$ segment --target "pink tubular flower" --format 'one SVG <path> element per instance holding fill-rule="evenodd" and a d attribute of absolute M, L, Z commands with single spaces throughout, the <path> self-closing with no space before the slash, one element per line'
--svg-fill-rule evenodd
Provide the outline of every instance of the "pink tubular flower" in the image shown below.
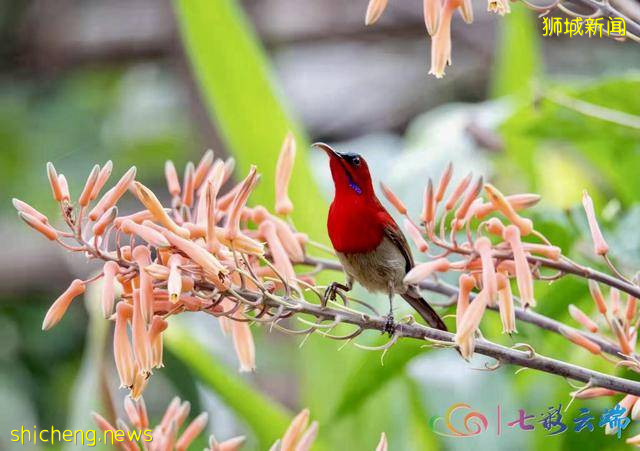
<path fill-rule="evenodd" d="M 282 438 L 280 449 L 282 451 L 294 450 L 295 446 L 307 427 L 309 420 L 310 413 L 308 409 L 303 409 L 292 421 L 287 430 Z"/>
<path fill-rule="evenodd" d="M 468 191 L 463 201 L 458 209 L 456 210 L 455 217 L 459 221 L 464 219 L 467 215 L 469 209 L 481 191 L 483 186 L 483 179 L 481 175 L 476 182 Z"/>
<path fill-rule="evenodd" d="M 203 412 L 194 419 L 187 427 L 183 433 L 177 441 L 175 445 L 175 451 L 183 451 L 187 450 L 189 446 L 193 441 L 206 427 L 208 423 L 208 414 L 205 412 Z"/>
<path fill-rule="evenodd" d="M 629 340 L 617 318 L 614 318 L 611 322 L 611 328 L 613 332 L 616 337 L 621 350 L 622 354 L 627 355 L 633 355 L 634 350 Z"/>
<path fill-rule="evenodd" d="M 458 293 L 456 311 L 456 328 L 460 328 L 460 322 L 464 314 L 469 306 L 469 300 L 471 291 L 475 286 L 475 278 L 467 274 L 462 274 L 459 279 L 458 289 Z"/>
<path fill-rule="evenodd" d="M 296 286 L 297 282 L 295 280 L 296 276 L 291 262 L 277 234 L 276 227 L 272 221 L 264 221 L 259 226 L 259 234 L 264 237 L 267 242 L 273 258 L 274 264 L 277 269 L 290 285 Z"/>
<path fill-rule="evenodd" d="M 433 221 L 435 214 L 435 203 L 434 198 L 433 183 L 430 178 L 426 187 L 425 188 L 424 195 L 423 210 L 422 208 L 421 218 L 424 223 L 426 227 Z"/>
<path fill-rule="evenodd" d="M 479 237 L 474 244 L 474 247 L 480 256 L 482 263 L 482 273 L 483 289 L 485 290 L 488 297 L 487 301 L 489 305 L 494 305 L 497 298 L 497 282 L 494 262 L 492 256 L 492 245 L 489 239 L 485 237 Z"/>
<path fill-rule="evenodd" d="M 58 232 L 51 226 L 47 223 L 42 222 L 35 217 L 30 214 L 19 211 L 18 216 L 29 226 L 43 235 L 49 240 L 54 241 L 58 238 Z"/>
<path fill-rule="evenodd" d="M 58 175 L 54 166 L 51 162 L 48 162 L 46 168 L 47 166 L 47 174 L 52 191 L 53 197 L 55 201 L 60 202 L 62 201 L 63 196 L 59 181 Z"/>
<path fill-rule="evenodd" d="M 73 299 L 85 292 L 86 286 L 83 280 L 75 279 L 70 285 L 64 293 L 57 298 L 46 313 L 42 326 L 42 330 L 48 330 L 57 324 L 62 319 Z"/>
<path fill-rule="evenodd" d="M 588 283 L 590 293 L 595 303 L 598 310 L 602 315 L 606 315 L 607 307 L 603 296 L 599 286 L 597 282 L 593 280 L 589 280 Z"/>
<path fill-rule="evenodd" d="M 118 214 L 118 209 L 115 205 L 102 214 L 98 220 L 93 224 L 92 231 L 95 236 L 99 236 L 103 235 L 107 227 L 113 223 Z"/>
<path fill-rule="evenodd" d="M 541 200 L 541 195 L 525 193 L 523 194 L 517 194 L 506 196 L 504 197 L 515 211 L 518 211 L 529 208 L 536 205 Z M 476 219 L 481 219 L 496 210 L 495 205 L 491 202 L 482 204 L 475 212 Z"/>
<path fill-rule="evenodd" d="M 408 210 L 405 205 L 393 192 L 389 187 L 384 184 L 385 183 L 380 182 L 380 186 L 386 199 L 388 200 L 401 215 L 406 215 Z"/>
<path fill-rule="evenodd" d="M 593 388 L 589 388 L 572 392 L 570 394 L 571 397 L 575 397 L 577 399 L 591 399 L 603 397 L 607 397 L 619 395 L 621 393 L 609 389 L 598 387 Z"/>
<path fill-rule="evenodd" d="M 466 360 L 470 359 L 473 355 L 475 347 L 475 341 L 474 334 L 478 328 L 487 306 L 487 296 L 485 290 L 482 290 L 471 303 L 462 316 L 459 322 L 454 339 L 454 343 L 459 347 L 461 354 Z"/>
<path fill-rule="evenodd" d="M 140 417 L 139 412 L 134 401 L 129 397 L 125 397 L 124 404 L 124 410 L 131 423 L 135 429 L 141 429 L 141 421 Z"/>
<path fill-rule="evenodd" d="M 177 225 L 169 216 L 164 208 L 153 192 L 145 186 L 138 182 L 134 182 L 134 192 L 138 198 L 158 222 L 175 234 L 183 238 L 189 238 L 190 236 L 189 231 L 186 229 Z"/>
<path fill-rule="evenodd" d="M 498 282 L 498 301 L 500 316 L 503 328 L 503 332 L 510 335 L 517 332 L 515 320 L 515 314 L 514 303 L 510 283 L 508 277 L 502 273 L 497 274 Z"/>
<path fill-rule="evenodd" d="M 377 22 L 382 15 L 388 4 L 388 0 L 370 0 L 367 9 L 365 19 L 365 25 L 371 25 Z"/>
<path fill-rule="evenodd" d="M 453 12 L 462 4 L 462 0 L 445 0 L 441 14 L 438 28 L 432 38 L 431 53 L 431 68 L 429 72 L 437 78 L 443 78 L 446 65 L 451 63 L 451 22 Z"/>
<path fill-rule="evenodd" d="M 61 192 L 62 200 L 63 201 L 67 201 L 67 203 L 70 199 L 70 194 L 68 184 L 66 177 L 62 174 L 58 174 L 58 180 Z"/>
<path fill-rule="evenodd" d="M 91 199 L 91 195 L 98 179 L 100 172 L 100 167 L 96 164 L 93 168 L 88 177 L 85 183 L 84 187 L 78 200 L 78 205 L 85 207 L 88 205 Z"/>
<path fill-rule="evenodd" d="M 424 20 L 427 31 L 430 36 L 433 36 L 437 31 L 440 18 L 441 6 L 441 0 L 423 0 L 423 10 Z"/>
<path fill-rule="evenodd" d="M 599 226 L 597 220 L 594 210 L 593 202 L 586 190 L 583 193 L 582 202 L 587 218 L 590 231 L 594 246 L 594 253 L 598 255 L 603 255 L 607 254 L 609 247 L 605 241 Z"/>
<path fill-rule="evenodd" d="M 153 316 L 153 303 L 154 299 L 153 288 L 153 278 L 143 269 L 151 264 L 151 254 L 149 248 L 140 244 L 134 248 L 132 252 L 132 257 L 137 264 L 139 269 L 139 277 L 140 297 L 141 311 L 143 315 L 144 323 L 148 324 L 151 320 Z"/>
<path fill-rule="evenodd" d="M 114 187 L 109 190 L 98 202 L 96 206 L 93 208 L 89 214 L 89 219 L 95 221 L 99 217 L 107 210 L 116 204 L 129 188 L 129 187 L 134 180 L 136 175 L 136 167 L 133 166 L 124 174 Z"/>
<path fill-rule="evenodd" d="M 446 272 L 450 267 L 450 262 L 445 258 L 439 258 L 428 262 L 418 264 L 407 273 L 404 279 L 404 284 L 412 285 L 420 282 L 426 279 L 434 272 Z"/>
<path fill-rule="evenodd" d="M 194 242 L 180 237 L 174 233 L 165 230 L 164 234 L 171 244 L 183 252 L 196 263 L 199 265 L 209 274 L 217 277 L 218 273 L 228 274 L 228 269 L 223 266 L 217 258 Z"/>
<path fill-rule="evenodd" d="M 252 216 L 252 220 L 257 224 L 261 224 L 263 221 L 268 220 L 274 224 L 278 238 L 290 258 L 294 262 L 300 262 L 304 260 L 304 252 L 301 244 L 288 223 L 277 217 L 272 215 L 262 206 L 258 206 L 253 209 Z"/>
<path fill-rule="evenodd" d="M 596 323 L 587 315 L 580 309 L 576 305 L 570 304 L 568 308 L 571 317 L 592 333 L 596 333 L 598 331 L 598 327 Z"/>
<path fill-rule="evenodd" d="M 387 451 L 388 449 L 388 445 L 386 435 L 384 432 L 380 434 L 382 435 L 381 436 L 379 442 L 376 448 L 376 451 Z"/>
<path fill-rule="evenodd" d="M 403 222 L 405 230 L 416 246 L 420 252 L 427 252 L 429 248 L 428 244 L 422 235 L 419 229 L 406 217 Z"/>
<path fill-rule="evenodd" d="M 277 214 L 287 216 L 293 211 L 293 204 L 288 195 L 288 188 L 294 164 L 296 152 L 296 142 L 293 133 L 289 132 L 286 136 L 281 148 L 281 150 L 277 160 L 275 176 L 276 177 L 275 190 L 275 210 Z"/>
<path fill-rule="evenodd" d="M 157 315 L 153 317 L 149 331 L 149 338 L 152 354 L 152 359 L 151 363 L 154 368 L 158 368 L 163 367 L 163 347 L 162 332 L 168 328 L 168 322 L 161 317 Z"/>
<path fill-rule="evenodd" d="M 91 415 L 93 420 L 101 431 L 105 432 L 109 431 L 114 434 L 117 432 L 116 428 L 103 417 L 97 413 L 92 411 Z"/>
<path fill-rule="evenodd" d="M 523 249 L 527 252 L 544 256 L 552 260 L 556 261 L 560 259 L 561 255 L 561 249 L 556 246 L 547 245 L 535 243 L 523 243 Z"/>
<path fill-rule="evenodd" d="M 169 241 L 159 232 L 145 225 L 136 223 L 130 219 L 126 219 L 121 223 L 120 228 L 124 233 L 136 235 L 151 245 L 157 247 L 169 247 L 170 245 Z"/>
<path fill-rule="evenodd" d="M 214 160 L 214 155 L 213 150 L 209 149 L 204 153 L 195 170 L 194 175 L 194 189 L 198 189 L 205 181 L 212 165 Z"/>
<path fill-rule="evenodd" d="M 48 224 L 48 218 L 43 214 L 28 204 L 16 198 L 12 198 L 12 203 L 14 207 L 18 211 L 29 215 L 35 218 L 36 220 L 45 224 Z"/>
<path fill-rule="evenodd" d="M 107 261 L 103 267 L 103 282 L 101 294 L 101 305 L 104 318 L 108 318 L 112 315 L 115 299 L 115 289 L 116 275 L 119 271 L 119 267 L 117 263 L 113 261 Z"/>
<path fill-rule="evenodd" d="M 164 168 L 165 177 L 169 193 L 174 197 L 180 196 L 181 192 L 181 189 L 176 169 L 174 163 L 170 160 L 166 160 Z"/>
<path fill-rule="evenodd" d="M 504 225 L 500 219 L 498 218 L 492 218 L 487 221 L 486 220 L 485 226 L 488 232 L 494 235 L 502 237 L 504 230 Z"/>
<path fill-rule="evenodd" d="M 453 209 L 458 201 L 462 196 L 469 185 L 471 181 L 472 177 L 471 171 L 467 176 L 462 179 L 455 187 L 453 192 L 445 204 L 445 210 L 449 211 Z"/>
<path fill-rule="evenodd" d="M 120 381 L 120 387 L 130 387 L 133 385 L 135 372 L 135 363 L 132 349 L 127 332 L 127 324 L 128 320 L 132 315 L 132 306 L 123 302 L 119 302 L 116 308 L 116 320 L 114 332 L 114 345 L 113 347 L 114 357 Z"/>
<path fill-rule="evenodd" d="M 192 207 L 194 200 L 194 173 L 195 169 L 192 162 L 188 162 L 185 168 L 185 172 L 183 180 L 182 203 L 188 207 Z"/>
<path fill-rule="evenodd" d="M 231 332 L 235 351 L 240 364 L 239 371 L 242 372 L 252 372 L 256 370 L 255 355 L 255 346 L 249 323 L 244 321 L 239 321 L 231 321 Z M 243 318 L 244 307 L 242 307 L 233 315 L 238 319 Z"/>
<path fill-rule="evenodd" d="M 503 237 L 509 244 L 512 250 L 515 264 L 516 278 L 522 304 L 525 309 L 529 306 L 533 307 L 536 303 L 534 298 L 533 285 L 533 280 L 524 250 L 520 238 L 520 230 L 514 225 L 507 225 L 504 230 Z"/>
<path fill-rule="evenodd" d="M 239 190 L 234 197 L 228 213 L 227 223 L 225 227 L 226 237 L 231 241 L 241 233 L 239 228 L 240 222 L 241 214 L 250 194 L 258 182 L 259 176 L 254 165 L 252 165 L 246 178 L 241 182 Z"/>
<path fill-rule="evenodd" d="M 459 6 L 459 10 L 462 17 L 465 22 L 465 23 L 470 24 L 472 23 L 474 19 L 473 12 L 473 8 L 472 1 L 470 0 L 463 0 L 461 5 Z"/>
<path fill-rule="evenodd" d="M 619 291 L 615 288 L 611 288 L 609 294 L 609 298 L 611 307 L 611 311 L 612 315 L 616 317 L 619 316 L 620 310 L 620 295 Z"/>
<path fill-rule="evenodd" d="M 247 437 L 242 436 L 234 437 L 223 442 L 218 443 L 215 439 L 213 435 L 211 435 L 209 441 L 209 448 L 205 449 L 205 451 L 239 451 L 245 442 Z"/>
<path fill-rule="evenodd" d="M 437 190 L 435 196 L 435 200 L 436 204 L 442 201 L 444 197 L 447 188 L 450 182 L 453 172 L 453 163 L 449 162 L 439 181 Z"/>
<path fill-rule="evenodd" d="M 486 193 L 496 210 L 500 211 L 508 220 L 518 227 L 522 236 L 529 235 L 533 230 L 533 225 L 531 220 L 519 216 L 503 194 L 491 184 L 485 184 L 484 188 Z"/>
<path fill-rule="evenodd" d="M 217 193 L 226 180 L 227 176 L 226 172 L 225 163 L 221 159 L 217 159 L 212 165 L 205 179 L 198 189 L 198 194 L 201 195 L 206 187 L 207 183 L 211 183 L 215 189 L 216 195 L 217 197 Z"/>
<path fill-rule="evenodd" d="M 145 320 L 143 314 L 139 291 L 134 289 L 133 300 L 132 335 L 132 341 L 134 356 L 138 371 L 146 375 L 151 372 L 152 364 L 152 355 L 151 346 Z"/>
<path fill-rule="evenodd" d="M 102 189 L 108 180 L 112 172 L 113 164 L 111 160 L 108 160 L 105 164 L 100 170 L 99 174 L 90 196 L 90 201 L 96 199 Z"/>
<path fill-rule="evenodd" d="M 582 347 L 592 353 L 596 355 L 601 354 L 601 348 L 598 344 L 587 338 L 583 335 L 579 333 L 572 329 L 560 325 L 559 331 L 563 336 L 575 344 Z"/>
<path fill-rule="evenodd" d="M 628 323 L 631 323 L 634 319 L 637 307 L 637 300 L 634 296 L 628 295 L 626 307 L 625 317 Z"/>

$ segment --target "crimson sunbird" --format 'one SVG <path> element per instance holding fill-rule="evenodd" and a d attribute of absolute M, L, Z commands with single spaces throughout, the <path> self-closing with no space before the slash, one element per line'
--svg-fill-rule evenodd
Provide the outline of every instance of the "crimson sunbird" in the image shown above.
<path fill-rule="evenodd" d="M 402 296 L 420 315 L 431 327 L 446 331 L 447 327 L 441 318 L 420 294 L 417 286 L 404 284 L 403 280 L 408 271 L 415 265 L 407 240 L 398 225 L 380 202 L 375 194 L 368 165 L 361 155 L 350 153 L 339 153 L 323 142 L 312 145 L 325 151 L 330 158 L 330 167 L 335 189 L 334 199 L 329 209 L 327 225 L 329 237 L 346 275 L 346 285 L 336 282 L 331 283 L 325 294 L 325 300 L 335 297 L 337 289 L 350 291 L 355 281 L 371 292 L 383 292 L 388 295 L 390 307 L 386 328 L 389 333 L 393 333 L 394 328 L 393 315 L 393 298 L 396 293 Z"/>

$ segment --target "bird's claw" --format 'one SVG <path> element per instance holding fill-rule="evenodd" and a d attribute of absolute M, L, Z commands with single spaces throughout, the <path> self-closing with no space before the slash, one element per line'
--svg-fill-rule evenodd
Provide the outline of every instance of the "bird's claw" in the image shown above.
<path fill-rule="evenodd" d="M 386 320 L 383 333 L 388 333 L 390 337 L 394 335 L 396 330 L 397 324 L 395 323 L 393 314 L 391 312 L 384 317 Z"/>
<path fill-rule="evenodd" d="M 326 289 L 323 296 L 322 301 L 322 307 L 326 307 L 329 300 L 333 301 L 336 298 L 338 286 L 338 283 L 334 282 L 333 281 Z"/>

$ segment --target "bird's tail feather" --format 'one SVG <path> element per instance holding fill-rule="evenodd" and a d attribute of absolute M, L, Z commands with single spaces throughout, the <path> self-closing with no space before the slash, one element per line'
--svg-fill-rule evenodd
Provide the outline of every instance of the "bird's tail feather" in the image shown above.
<path fill-rule="evenodd" d="M 427 323 L 430 327 L 445 331 L 448 331 L 447 326 L 437 312 L 430 306 L 428 302 L 417 293 L 410 290 L 402 294 L 402 296 L 420 315 Z"/>

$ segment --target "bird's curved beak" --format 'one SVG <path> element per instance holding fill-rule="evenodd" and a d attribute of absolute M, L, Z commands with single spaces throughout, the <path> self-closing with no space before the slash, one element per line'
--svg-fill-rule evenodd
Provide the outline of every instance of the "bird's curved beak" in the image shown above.
<path fill-rule="evenodd" d="M 325 151 L 329 157 L 334 157 L 340 159 L 342 159 L 342 155 L 329 146 L 328 144 L 320 142 L 319 142 L 312 144 L 312 147 Z"/>

